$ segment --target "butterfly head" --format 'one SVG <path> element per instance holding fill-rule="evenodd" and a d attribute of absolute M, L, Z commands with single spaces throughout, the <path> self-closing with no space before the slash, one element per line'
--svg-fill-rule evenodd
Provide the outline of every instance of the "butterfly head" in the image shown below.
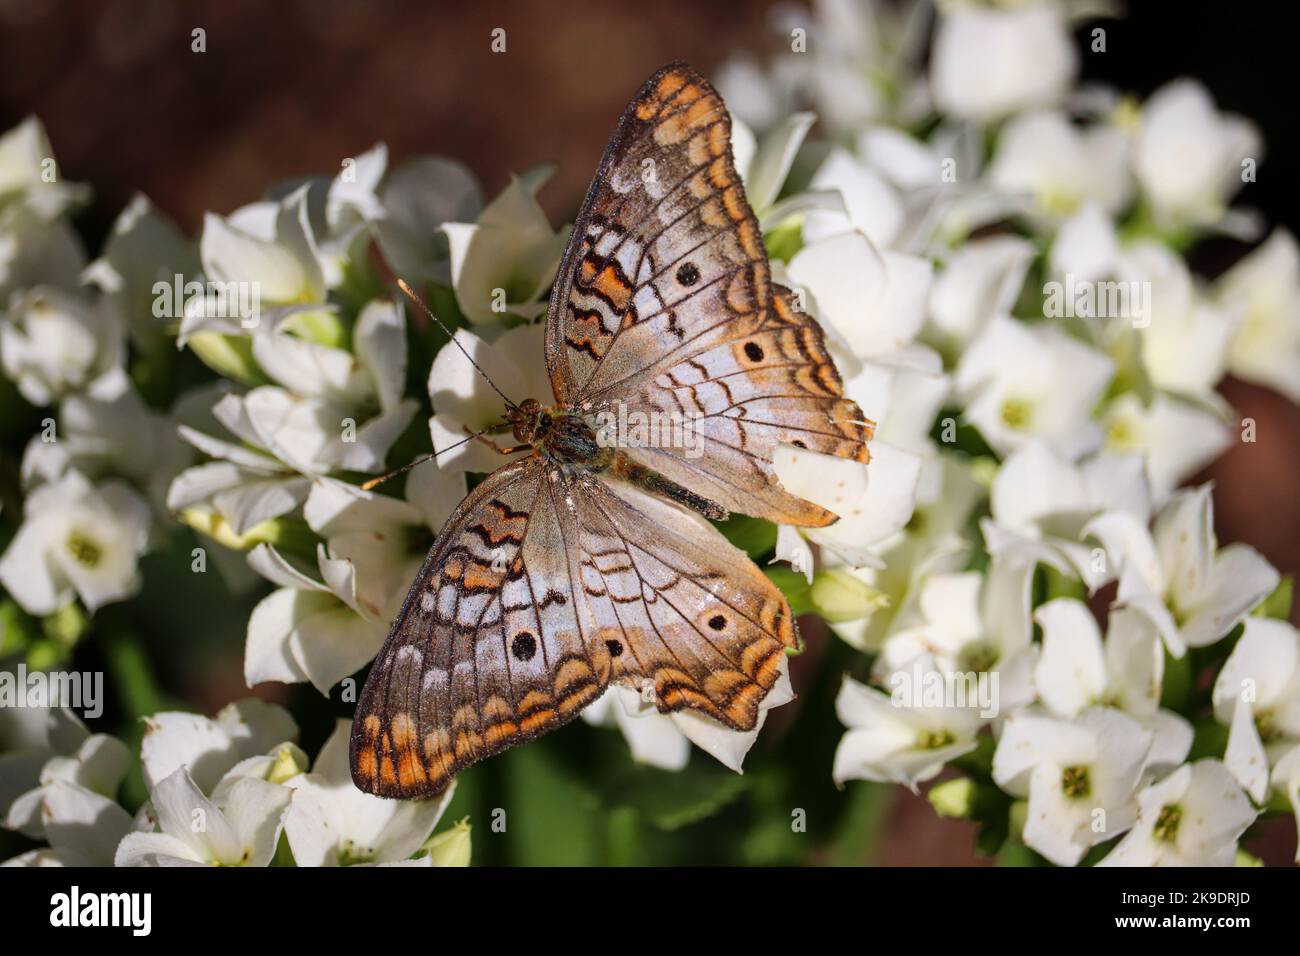
<path fill-rule="evenodd" d="M 506 420 L 512 427 L 512 435 L 518 442 L 533 443 L 544 429 L 542 420 L 544 412 L 540 403 L 535 399 L 529 398 L 517 405 L 508 408 L 506 414 Z"/>

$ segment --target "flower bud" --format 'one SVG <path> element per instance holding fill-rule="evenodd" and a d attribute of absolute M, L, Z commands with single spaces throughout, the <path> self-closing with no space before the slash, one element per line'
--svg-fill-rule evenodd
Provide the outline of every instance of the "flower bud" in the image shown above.
<path fill-rule="evenodd" d="M 467 818 L 463 818 L 451 828 L 430 837 L 423 845 L 421 849 L 428 852 L 435 866 L 448 867 L 469 867 L 471 856 L 471 827 Z"/>
<path fill-rule="evenodd" d="M 829 622 L 841 622 L 862 619 L 889 605 L 890 601 L 887 595 L 842 568 L 833 568 L 817 571 L 811 590 L 811 598 L 814 609 Z"/>

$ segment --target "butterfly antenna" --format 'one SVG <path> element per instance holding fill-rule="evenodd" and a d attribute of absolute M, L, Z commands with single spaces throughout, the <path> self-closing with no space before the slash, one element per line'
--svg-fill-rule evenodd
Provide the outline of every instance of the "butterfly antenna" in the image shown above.
<path fill-rule="evenodd" d="M 491 379 L 452 332 L 429 308 L 402 278 L 397 278 L 397 284 L 406 296 L 446 333 L 450 341 L 458 348 L 494 391 L 512 408 L 518 408 L 517 404 L 510 399 Z"/>
<path fill-rule="evenodd" d="M 458 447 L 479 438 L 490 429 L 474 433 L 463 439 L 437 450 L 430 454 L 422 456 L 401 467 L 386 474 L 367 480 L 359 486 L 363 491 L 369 491 L 392 478 L 404 473 L 423 463 L 434 459 L 440 454 Z"/>

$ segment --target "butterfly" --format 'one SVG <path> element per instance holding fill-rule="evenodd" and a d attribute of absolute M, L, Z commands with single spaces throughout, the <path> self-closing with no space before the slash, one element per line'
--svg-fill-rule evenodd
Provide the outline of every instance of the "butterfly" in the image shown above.
<path fill-rule="evenodd" d="M 691 709 L 737 731 L 751 730 L 787 651 L 798 644 L 790 606 L 780 590 L 709 522 L 733 511 L 797 526 L 826 526 L 836 515 L 783 489 L 771 464 L 780 442 L 865 463 L 873 426 L 849 398 L 815 320 L 800 308 L 791 290 L 773 282 L 760 231 L 733 162 L 730 115 L 712 86 L 686 64 L 671 64 L 652 75 L 623 113 L 590 187 L 558 270 L 546 317 L 545 358 L 555 403 L 508 402 L 503 422 L 519 444 L 503 453 L 529 452 L 491 472 L 459 505 L 437 537 L 366 680 L 349 739 L 352 776 L 359 789 L 386 797 L 421 798 L 439 793 L 468 765 L 565 724 L 616 682 L 637 688 L 663 712 Z M 668 442 L 622 446 L 599 440 L 597 417 L 615 410 L 690 419 L 698 429 L 697 452 Z"/>

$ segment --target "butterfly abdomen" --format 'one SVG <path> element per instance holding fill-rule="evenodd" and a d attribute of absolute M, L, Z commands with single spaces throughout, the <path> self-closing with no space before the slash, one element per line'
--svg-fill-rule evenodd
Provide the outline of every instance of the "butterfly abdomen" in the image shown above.
<path fill-rule="evenodd" d="M 613 454 L 608 470 L 610 475 L 630 482 L 650 493 L 685 506 L 712 520 L 725 520 L 729 515 L 726 509 L 715 502 L 693 492 L 656 471 L 635 461 L 620 450 Z"/>

